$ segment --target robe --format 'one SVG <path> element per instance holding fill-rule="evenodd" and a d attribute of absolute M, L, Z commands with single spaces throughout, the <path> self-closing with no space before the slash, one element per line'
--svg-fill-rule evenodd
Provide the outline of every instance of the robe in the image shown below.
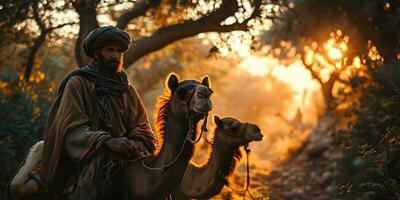
<path fill-rule="evenodd" d="M 150 152 L 154 152 L 156 140 L 154 134 L 148 121 L 147 115 L 142 102 L 136 90 L 130 85 L 128 85 L 128 90 L 124 92 L 105 95 L 106 103 L 100 106 L 98 98 L 96 94 L 96 84 L 85 77 L 79 75 L 70 77 L 64 86 L 62 94 L 57 97 L 51 109 L 44 133 L 44 148 L 42 161 L 41 172 L 46 187 L 45 190 L 51 194 L 58 194 L 64 190 L 70 177 L 78 174 L 82 175 L 82 170 L 90 168 L 99 158 L 98 155 L 102 152 L 109 153 L 104 146 L 104 142 L 111 137 L 126 137 L 133 140 L 142 142 Z M 106 115 L 109 120 L 107 121 L 102 120 L 102 115 Z M 104 130 L 105 124 L 108 130 Z M 101 110 L 105 108 L 105 112 Z"/>

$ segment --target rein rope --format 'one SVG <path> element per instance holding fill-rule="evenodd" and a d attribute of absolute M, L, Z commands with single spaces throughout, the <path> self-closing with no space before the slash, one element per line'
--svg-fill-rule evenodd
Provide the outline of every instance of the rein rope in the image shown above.
<path fill-rule="evenodd" d="M 146 164 L 145 161 L 146 158 L 139 158 L 142 159 L 142 164 L 146 169 L 153 170 L 159 170 L 163 172 L 164 171 L 170 166 L 175 163 L 183 152 L 185 146 L 187 141 L 192 142 L 190 143 L 194 144 L 198 143 L 202 136 L 203 132 L 207 132 L 207 128 L 206 127 L 208 114 L 207 113 L 203 122 L 202 129 L 199 139 L 197 141 L 193 141 L 191 138 L 191 137 L 194 133 L 193 127 L 193 118 L 191 117 L 189 117 L 189 130 L 187 133 L 186 138 L 184 141 L 182 146 L 181 147 L 179 152 L 175 158 L 166 164 L 164 164 L 160 167 L 151 167 Z M 205 129 L 203 128 L 204 126 L 205 128 Z"/>
<path fill-rule="evenodd" d="M 166 164 L 164 164 L 160 167 L 151 167 L 146 164 L 145 161 L 146 158 L 144 158 L 142 159 L 142 163 L 143 167 L 144 167 L 149 170 L 161 170 L 159 171 L 163 172 L 170 166 L 174 163 L 175 163 L 182 153 L 186 143 L 187 139 L 183 142 L 183 143 L 182 147 L 181 147 L 179 152 L 175 158 L 168 163 Z"/>
<path fill-rule="evenodd" d="M 236 189 L 229 185 L 229 183 L 227 179 L 225 185 L 233 191 L 237 193 L 243 194 L 242 195 L 242 199 L 245 200 L 246 196 L 246 193 L 248 193 L 251 199 L 255 199 L 253 195 L 251 194 L 250 189 L 250 176 L 249 159 L 249 155 L 251 151 L 248 146 L 248 144 L 245 145 L 246 159 L 246 185 L 244 190 L 240 190 Z"/>
<path fill-rule="evenodd" d="M 204 132 L 208 132 L 207 126 L 208 114 L 207 115 L 206 113 L 205 118 L 201 127 L 201 131 L 199 137 L 196 139 L 192 140 L 191 137 L 188 137 L 188 140 L 193 144 L 197 144 L 201 139 Z M 187 135 L 193 135 L 194 133 L 193 128 L 190 128 L 189 132 L 191 132 Z M 191 122 L 190 124 L 192 124 Z"/>

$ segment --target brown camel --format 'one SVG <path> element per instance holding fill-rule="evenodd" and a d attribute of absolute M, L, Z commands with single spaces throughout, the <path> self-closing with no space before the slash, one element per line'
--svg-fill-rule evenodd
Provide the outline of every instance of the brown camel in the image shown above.
<path fill-rule="evenodd" d="M 193 154 L 194 145 L 187 138 L 190 129 L 195 130 L 200 119 L 204 117 L 212 108 L 210 98 L 212 92 L 210 86 L 208 78 L 203 78 L 202 83 L 192 80 L 187 80 L 180 82 L 175 75 L 171 75 L 168 80 L 168 86 L 171 92 L 171 97 L 161 97 L 157 105 L 156 122 L 157 133 L 161 136 L 164 142 L 158 155 L 153 158 L 144 160 L 145 164 L 150 167 L 156 167 L 167 166 L 174 161 L 170 166 L 159 170 L 145 168 L 142 162 L 135 162 L 131 163 L 121 171 L 115 178 L 115 184 L 113 184 L 112 197 L 116 199 L 126 200 L 131 199 L 164 199 L 182 179 L 185 171 Z M 191 134 L 191 140 L 195 140 L 196 134 Z"/>
<path fill-rule="evenodd" d="M 237 162 L 241 157 L 241 153 L 238 147 L 248 144 L 249 142 L 262 140 L 263 136 L 260 129 L 257 125 L 247 123 L 243 123 L 236 119 L 229 117 L 221 119 L 217 116 L 215 116 L 214 121 L 217 126 L 214 132 L 214 140 L 208 162 L 201 166 L 197 166 L 192 163 L 189 165 L 180 185 L 173 191 L 172 195 L 173 199 L 181 200 L 186 199 L 208 199 L 218 194 L 226 183 L 228 178 L 234 170 Z"/>
<path fill-rule="evenodd" d="M 150 158 L 143 159 L 130 162 L 115 175 L 112 182 L 111 199 L 165 199 L 166 197 L 181 180 L 192 156 L 194 146 L 192 142 L 196 139 L 196 128 L 199 121 L 204 118 L 212 108 L 210 97 L 212 93 L 208 77 L 203 78 L 201 83 L 194 80 L 186 80 L 179 82 L 178 77 L 174 74 L 170 74 L 166 83 L 170 92 L 159 97 L 155 114 L 156 119 L 155 123 L 159 140 L 162 145 L 157 155 Z"/>

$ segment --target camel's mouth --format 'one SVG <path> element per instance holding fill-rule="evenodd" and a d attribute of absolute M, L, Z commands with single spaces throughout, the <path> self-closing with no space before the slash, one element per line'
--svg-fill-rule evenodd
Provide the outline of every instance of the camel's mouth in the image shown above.
<path fill-rule="evenodd" d="M 207 115 L 211 109 L 207 109 L 206 107 L 206 109 L 202 108 L 198 108 L 194 107 L 192 108 L 195 113 L 198 114 L 203 115 Z"/>
<path fill-rule="evenodd" d="M 255 133 L 255 134 L 248 135 L 248 140 L 249 142 L 256 141 L 261 141 L 263 139 L 263 135 L 260 131 L 259 133 Z"/>
<path fill-rule="evenodd" d="M 196 120 L 200 120 L 205 119 L 205 118 L 208 114 L 208 111 L 201 111 L 193 109 L 192 110 L 192 114 Z"/>
<path fill-rule="evenodd" d="M 263 136 L 264 135 L 260 134 L 258 135 L 253 139 L 256 141 L 262 141 L 263 137 Z"/>

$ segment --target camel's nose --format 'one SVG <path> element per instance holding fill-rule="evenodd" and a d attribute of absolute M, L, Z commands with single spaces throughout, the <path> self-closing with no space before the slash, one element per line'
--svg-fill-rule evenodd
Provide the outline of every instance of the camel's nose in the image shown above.
<path fill-rule="evenodd" d="M 259 127 L 254 125 L 255 126 L 252 126 L 253 131 L 256 132 L 260 132 L 260 135 L 262 131 L 261 130 Z"/>
<path fill-rule="evenodd" d="M 206 104 L 204 108 L 205 110 L 210 111 L 212 110 L 212 103 L 210 99 L 208 99 Z"/>

